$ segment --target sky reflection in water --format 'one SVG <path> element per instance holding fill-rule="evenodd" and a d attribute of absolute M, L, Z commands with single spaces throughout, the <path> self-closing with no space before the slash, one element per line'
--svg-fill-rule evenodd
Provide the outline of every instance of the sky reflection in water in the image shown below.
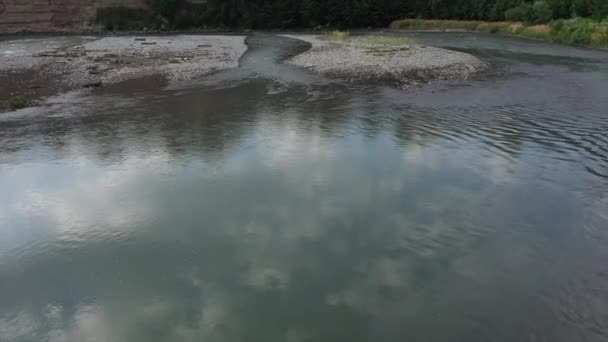
<path fill-rule="evenodd" d="M 472 82 L 465 87 L 412 89 L 406 92 L 371 86 L 287 84 L 259 79 L 228 87 L 207 86 L 200 88 L 69 99 L 0 119 L 0 336 L 7 341 L 435 341 L 600 341 L 608 335 L 608 281 L 605 254 L 608 199 L 606 195 L 607 155 L 605 97 L 592 90 L 608 81 L 600 71 L 576 70 L 567 65 L 548 64 L 543 68 L 513 60 L 504 68 L 528 72 L 497 80 Z M 579 91 L 554 80 L 578 79 Z M 522 90 L 540 85 L 553 88 L 532 94 Z"/>

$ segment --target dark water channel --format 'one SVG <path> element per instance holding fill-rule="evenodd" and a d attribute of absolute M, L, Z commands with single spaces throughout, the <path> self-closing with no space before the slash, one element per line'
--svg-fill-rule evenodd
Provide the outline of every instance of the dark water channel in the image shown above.
<path fill-rule="evenodd" d="M 403 89 L 371 84 L 352 84 L 329 80 L 276 63 L 303 48 L 292 40 L 270 36 L 251 37 L 240 69 L 219 73 L 204 80 L 163 89 L 118 88 L 91 96 L 64 95 L 42 106 L 0 116 L 0 341 L 103 342 L 210 341 L 236 342 L 363 341 L 608 341 L 608 53 L 479 34 L 418 33 L 417 41 L 473 53 L 491 63 L 494 71 L 464 82 L 418 85 Z"/>

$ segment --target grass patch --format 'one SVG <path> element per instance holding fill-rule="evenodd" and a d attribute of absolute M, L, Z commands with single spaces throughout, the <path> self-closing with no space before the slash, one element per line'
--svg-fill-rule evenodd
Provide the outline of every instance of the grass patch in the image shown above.
<path fill-rule="evenodd" d="M 413 19 L 404 19 L 392 22 L 390 26 L 393 29 L 416 30 L 446 30 L 469 31 L 476 31 L 492 33 L 513 33 L 524 27 L 523 23 L 506 21 L 498 22 L 476 21 L 454 20 L 435 20 Z"/>
<path fill-rule="evenodd" d="M 421 30 L 468 30 L 475 31 L 480 24 L 486 23 L 482 21 L 449 20 L 435 20 L 413 19 L 404 19 L 392 22 L 390 27 L 394 29 Z"/>
<path fill-rule="evenodd" d="M 408 51 L 415 43 L 414 39 L 404 36 L 395 36 L 373 35 L 367 35 L 360 38 L 358 42 L 366 53 L 375 56 L 383 56 L 393 54 L 402 51 Z"/>
<path fill-rule="evenodd" d="M 475 30 L 477 31 L 491 33 L 511 33 L 523 26 L 521 23 L 505 22 L 479 22 Z"/>
<path fill-rule="evenodd" d="M 388 47 L 393 46 L 410 46 L 415 44 L 414 40 L 408 37 L 404 36 L 394 36 L 372 35 L 368 35 L 361 38 L 363 44 L 377 46 L 384 46 Z"/>
<path fill-rule="evenodd" d="M 390 27 L 394 29 L 417 30 L 457 30 L 485 32 L 499 34 L 509 34 L 559 43 L 584 46 L 595 47 L 608 48 L 608 18 L 601 21 L 591 19 L 579 18 L 560 20 L 551 21 L 548 25 L 544 24 L 538 25 L 529 25 L 522 22 L 493 22 L 475 21 L 441 20 L 406 19 L 394 21 Z"/>
<path fill-rule="evenodd" d="M 29 107 L 33 105 L 33 101 L 30 99 L 24 96 L 15 96 L 5 101 L 5 107 L 13 111 Z"/>
<path fill-rule="evenodd" d="M 350 33 L 346 31 L 332 31 L 324 34 L 322 37 L 324 40 L 333 41 L 337 41 L 344 42 L 350 39 Z"/>
<path fill-rule="evenodd" d="M 515 34 L 517 34 L 524 37 L 536 39 L 551 41 L 551 31 L 549 26 L 545 25 L 535 25 L 531 26 L 525 26 Z"/>

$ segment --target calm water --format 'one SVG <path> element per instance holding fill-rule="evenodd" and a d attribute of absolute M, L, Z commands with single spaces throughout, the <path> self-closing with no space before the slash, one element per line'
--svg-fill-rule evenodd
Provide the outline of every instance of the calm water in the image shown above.
<path fill-rule="evenodd" d="M 302 48 L 289 39 L 254 37 L 239 70 L 220 73 L 205 80 L 157 90 L 152 87 L 115 87 L 93 96 L 68 95 L 52 99 L 42 107 L 0 115 L 0 340 L 65 342 L 256 341 L 400 342 L 409 341 L 608 341 L 608 53 L 506 38 L 471 34 L 416 34 L 418 41 L 470 52 L 493 64 L 495 71 L 466 82 L 412 86 L 403 90 L 381 85 L 354 85 L 327 80 L 277 64 L 289 52 Z"/>

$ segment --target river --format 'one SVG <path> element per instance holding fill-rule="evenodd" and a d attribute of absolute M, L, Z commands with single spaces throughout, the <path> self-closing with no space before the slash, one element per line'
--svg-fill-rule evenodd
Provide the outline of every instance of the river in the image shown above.
<path fill-rule="evenodd" d="M 383 341 L 608 341 L 608 52 L 475 33 L 413 33 L 418 42 L 472 53 L 492 65 L 492 71 L 463 82 L 416 84 L 400 90 L 389 85 L 350 83 L 326 79 L 279 64 L 286 56 L 303 48 L 288 38 L 252 36 L 239 69 L 216 74 L 202 81 L 161 88 L 142 82 L 111 87 L 89 96 L 70 94 L 54 97 L 42 106 L 0 115 L 0 340 L 24 342 L 288 341 Z"/>

